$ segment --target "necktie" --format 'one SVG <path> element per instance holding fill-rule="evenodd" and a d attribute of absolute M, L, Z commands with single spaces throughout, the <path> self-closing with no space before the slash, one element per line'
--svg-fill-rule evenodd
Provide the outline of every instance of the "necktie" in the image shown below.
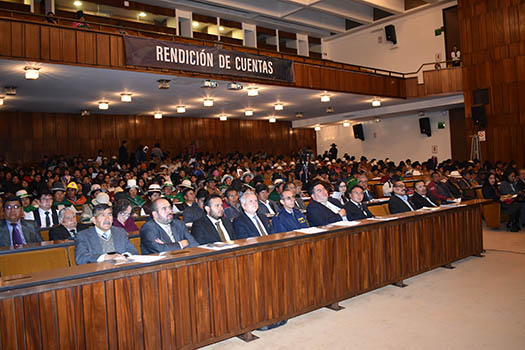
<path fill-rule="evenodd" d="M 217 221 L 215 224 L 220 238 L 222 242 L 226 242 L 226 238 L 224 233 L 220 225 L 220 221 Z"/>
<path fill-rule="evenodd" d="M 75 237 L 76 233 L 76 231 L 77 230 L 74 229 L 70 230 L 70 235 L 73 237 Z"/>
<path fill-rule="evenodd" d="M 258 230 L 259 231 L 261 236 L 267 235 L 257 216 L 255 214 L 254 219 L 256 221 Z"/>
<path fill-rule="evenodd" d="M 109 238 L 109 230 L 108 232 L 104 232 L 102 235 L 102 237 L 104 240 L 108 240 Z"/>
<path fill-rule="evenodd" d="M 51 225 L 51 219 L 49 215 L 49 211 L 47 211 L 45 212 L 46 218 L 46 227 L 50 227 Z"/>
<path fill-rule="evenodd" d="M 23 241 L 22 236 L 20 232 L 17 227 L 17 225 L 16 223 L 12 223 L 12 239 L 13 245 L 23 245 Z"/>
<path fill-rule="evenodd" d="M 361 211 L 362 211 L 365 216 L 367 216 L 367 214 L 363 207 L 362 203 L 359 203 L 359 207 Z"/>

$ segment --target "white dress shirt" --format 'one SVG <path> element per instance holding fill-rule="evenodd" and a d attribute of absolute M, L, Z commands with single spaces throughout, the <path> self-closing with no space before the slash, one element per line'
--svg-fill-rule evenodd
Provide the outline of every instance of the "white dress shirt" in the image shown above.
<path fill-rule="evenodd" d="M 221 228 L 226 240 L 229 241 L 231 241 L 231 239 L 228 232 L 222 222 L 222 220 L 217 220 L 212 217 L 208 215 L 207 216 L 210 221 L 211 221 L 215 228 L 216 226 L 217 228 L 217 223 L 218 221 Z"/>

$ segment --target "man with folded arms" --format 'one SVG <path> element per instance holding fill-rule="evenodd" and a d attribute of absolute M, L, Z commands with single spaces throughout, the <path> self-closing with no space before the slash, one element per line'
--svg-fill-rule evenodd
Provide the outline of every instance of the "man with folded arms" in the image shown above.
<path fill-rule="evenodd" d="M 23 219 L 24 214 L 21 199 L 15 196 L 6 198 L 3 205 L 5 219 L 0 220 L 0 247 L 12 247 L 30 243 L 37 243 L 42 241 L 38 228 L 33 221 L 28 221 Z"/>
<path fill-rule="evenodd" d="M 224 217 L 224 210 L 221 196 L 213 194 L 206 198 L 204 205 L 205 215 L 193 223 L 192 230 L 192 234 L 199 244 L 204 244 L 218 242 L 227 242 L 236 239 L 234 229 L 230 221 Z"/>
<path fill-rule="evenodd" d="M 340 202 L 333 198 L 329 198 L 328 193 L 322 182 L 314 181 L 309 191 L 312 199 L 307 207 L 307 215 L 308 221 L 311 226 L 321 226 L 340 221 L 347 220 L 346 214 L 346 210 L 342 208 Z"/>
<path fill-rule="evenodd" d="M 75 244 L 75 257 L 78 265 L 82 264 L 98 262 L 137 255 L 138 253 L 135 247 L 129 240 L 126 232 L 123 228 L 112 227 L 113 219 L 112 211 L 111 207 L 105 204 L 98 204 L 93 209 L 93 215 L 92 222 L 95 226 L 85 230 L 78 232 Z"/>
<path fill-rule="evenodd" d="M 419 209 L 425 207 L 439 207 L 438 201 L 433 198 L 431 198 L 428 192 L 424 181 L 417 181 L 414 186 L 415 191 L 411 199 L 414 205 L 415 209 Z"/>
<path fill-rule="evenodd" d="M 393 192 L 389 201 L 389 210 L 391 214 L 403 213 L 404 212 L 414 211 L 415 207 L 413 203 L 411 203 L 407 194 L 406 193 L 406 188 L 405 184 L 401 181 L 395 181 L 393 188 Z"/>
<path fill-rule="evenodd" d="M 273 217 L 272 221 L 272 225 L 275 233 L 286 232 L 291 231 L 302 228 L 307 228 L 308 224 L 306 218 L 303 213 L 299 210 L 295 208 L 295 196 L 293 192 L 289 190 L 284 190 L 281 195 L 281 199 L 280 201 L 283 207 L 276 216 Z"/>
<path fill-rule="evenodd" d="M 359 220 L 374 217 L 374 216 L 363 202 L 365 193 L 364 189 L 360 185 L 356 185 L 351 189 L 350 194 L 350 200 L 345 204 L 344 208 L 347 214 L 347 219 L 350 221 L 355 220 Z"/>
<path fill-rule="evenodd" d="M 199 244 L 186 228 L 183 222 L 174 218 L 171 205 L 168 200 L 161 198 L 153 202 L 152 206 L 151 219 L 146 222 L 140 229 L 141 247 L 142 254 L 148 254 L 178 250 L 186 248 L 198 246 Z"/>

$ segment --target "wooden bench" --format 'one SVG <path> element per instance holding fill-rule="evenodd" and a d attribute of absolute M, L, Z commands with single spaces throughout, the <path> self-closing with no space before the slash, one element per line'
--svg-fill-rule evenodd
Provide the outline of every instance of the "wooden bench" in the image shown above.
<path fill-rule="evenodd" d="M 499 229 L 502 220 L 508 222 L 509 218 L 507 214 L 501 214 L 501 203 L 493 201 L 487 204 L 482 205 L 482 215 L 485 222 L 486 226 L 492 228 Z M 476 189 L 476 194 L 478 199 L 483 199 L 482 188 Z"/>
<path fill-rule="evenodd" d="M 388 207 L 388 203 L 383 203 L 385 204 L 378 205 L 368 206 L 369 211 L 375 216 L 381 216 L 390 215 L 389 209 Z"/>
<path fill-rule="evenodd" d="M 35 250 L 16 252 L 0 255 L 0 272 L 1 276 L 7 276 L 12 275 L 33 273 L 41 271 L 70 267 L 70 262 L 68 254 L 68 247 L 57 247 L 55 248 L 51 248 Z"/>

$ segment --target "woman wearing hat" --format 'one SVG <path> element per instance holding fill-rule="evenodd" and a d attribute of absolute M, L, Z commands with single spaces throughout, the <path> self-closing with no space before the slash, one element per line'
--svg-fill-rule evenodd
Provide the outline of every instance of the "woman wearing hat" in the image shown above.
<path fill-rule="evenodd" d="M 134 208 L 143 206 L 145 202 L 146 201 L 139 196 L 138 195 L 138 190 L 137 181 L 134 179 L 129 179 L 127 183 L 126 189 L 127 191 L 127 198 L 131 203 Z"/>

